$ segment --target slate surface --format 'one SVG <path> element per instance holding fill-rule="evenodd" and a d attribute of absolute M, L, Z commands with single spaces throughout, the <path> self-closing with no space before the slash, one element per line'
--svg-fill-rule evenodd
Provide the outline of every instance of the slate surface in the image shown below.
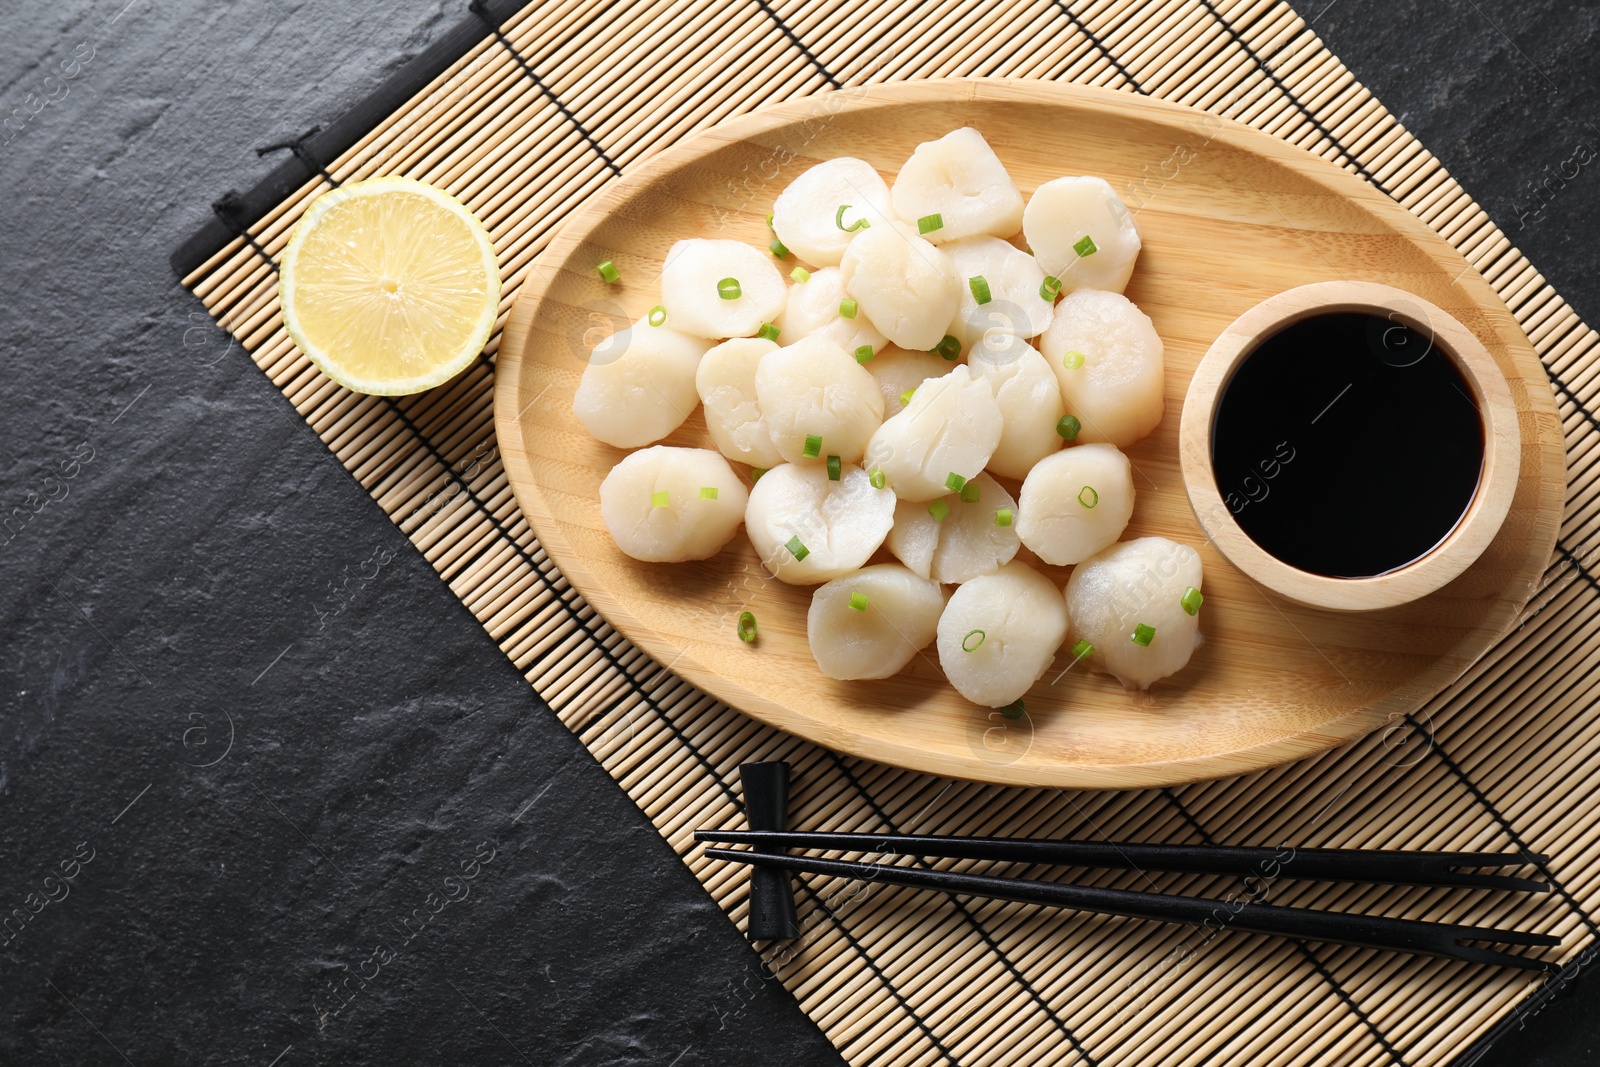
<path fill-rule="evenodd" d="M 225 188 L 246 186 L 267 169 L 251 150 L 332 118 L 464 15 L 464 4 L 72 0 L 0 13 L 0 114 L 38 106 L 27 94 L 56 93 L 0 150 L 0 517 L 0 723 L 0 914 L 23 906 L 64 863 L 76 877 L 0 948 L 0 1063 L 518 1063 L 830 1063 L 838 1058 L 785 993 L 759 980 L 755 957 L 624 795 L 543 708 L 473 620 L 253 366 L 173 280 L 164 261 Z M 1594 9 L 1541 2 L 1321 0 L 1302 8 L 1331 46 L 1446 164 L 1591 322 L 1600 322 L 1600 182 L 1592 159 L 1536 199 L 1535 186 L 1599 139 Z M 1600 985 L 1590 981 L 1505 1039 L 1481 1064 L 1579 1064 L 1592 1059 Z"/>

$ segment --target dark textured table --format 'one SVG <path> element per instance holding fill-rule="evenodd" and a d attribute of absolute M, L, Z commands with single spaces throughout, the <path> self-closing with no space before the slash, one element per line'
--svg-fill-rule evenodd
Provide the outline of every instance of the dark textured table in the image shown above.
<path fill-rule="evenodd" d="M 477 624 L 247 358 L 174 282 L 165 260 L 225 188 L 247 186 L 267 168 L 251 151 L 336 116 L 465 14 L 458 1 L 408 6 L 284 0 L 103 0 L 0 14 L 0 112 L 17 116 L 0 137 L 0 336 L 6 373 L 0 431 L 0 915 L 26 914 L 0 931 L 0 1063 L 136 1064 L 475 1063 L 829 1063 L 838 1057 L 784 991 L 758 978 L 757 959 L 627 798 L 546 710 Z M 1600 77 L 1593 60 L 1600 9 L 1504 0 L 1317 0 L 1300 8 L 1349 66 L 1444 163 L 1589 322 L 1600 322 Z M 1600 1039 L 1600 983 L 1588 978 L 1501 1041 L 1480 1064 L 1588 1064 Z"/>

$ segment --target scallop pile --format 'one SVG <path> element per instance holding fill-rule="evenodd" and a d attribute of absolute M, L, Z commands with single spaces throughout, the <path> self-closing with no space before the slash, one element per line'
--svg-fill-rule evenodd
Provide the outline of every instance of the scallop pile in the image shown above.
<path fill-rule="evenodd" d="M 816 586 L 806 622 L 810 648 L 821 672 L 836 679 L 889 678 L 931 645 L 946 679 L 969 701 L 1019 714 L 1023 695 L 1062 655 L 1140 689 L 1183 668 L 1200 642 L 1201 563 L 1195 548 L 1155 536 L 1121 541 L 1136 508 L 1134 470 L 1124 450 L 1153 431 L 1163 416 L 1163 345 L 1150 319 L 1123 294 L 1142 246 L 1133 218 L 1107 182 L 1092 176 L 1060 176 L 1024 196 L 981 133 L 967 127 L 917 147 L 890 185 L 860 158 L 836 158 L 809 168 L 778 195 L 768 220 L 774 238 L 766 251 L 732 240 L 686 239 L 672 246 L 661 272 L 659 306 L 594 349 L 573 401 L 578 420 L 597 440 L 631 451 L 599 486 L 602 519 L 621 552 L 643 561 L 668 563 L 711 558 L 744 529 L 768 571 L 781 582 Z M 660 445 L 700 405 L 714 450 Z M 1064 591 L 1031 561 L 1073 569 Z M 757 621 L 746 612 L 736 636 L 756 641 Z M 615 282 L 618 270 L 607 260 L 599 274 Z"/>

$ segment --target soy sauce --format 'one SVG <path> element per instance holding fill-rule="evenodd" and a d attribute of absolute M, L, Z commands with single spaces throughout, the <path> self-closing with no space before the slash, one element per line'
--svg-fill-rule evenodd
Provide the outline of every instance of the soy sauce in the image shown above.
<path fill-rule="evenodd" d="M 1476 493 L 1484 458 L 1483 422 L 1471 388 L 1451 358 L 1427 334 L 1390 319 L 1362 313 L 1329 313 L 1299 321 L 1263 339 L 1245 358 L 1223 390 L 1213 427 L 1212 454 L 1218 489 L 1242 529 L 1268 553 L 1297 568 L 1324 576 L 1353 578 L 1379 575 L 1413 562 L 1437 545 L 1457 524 Z"/>

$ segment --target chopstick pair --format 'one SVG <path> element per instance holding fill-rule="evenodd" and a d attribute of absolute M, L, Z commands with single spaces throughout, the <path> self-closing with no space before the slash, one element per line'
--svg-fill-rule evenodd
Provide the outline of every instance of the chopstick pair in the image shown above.
<path fill-rule="evenodd" d="M 1541 971 L 1556 969 L 1549 961 L 1467 944 L 1473 942 L 1536 947 L 1557 947 L 1561 939 L 1543 934 L 1274 905 L 1085 886 L 874 863 L 789 855 L 781 852 L 707 848 L 707 857 L 768 868 L 825 875 L 1164 922 L 1217 923 L 1225 929 L 1420 954 Z M 1546 863 L 1547 857 L 1525 854 L 1380 851 L 1327 849 L 1301 850 L 1017 839 L 754 830 L 696 832 L 697 842 L 744 845 L 764 850 L 795 848 L 1116 869 L 1139 869 L 1387 884 L 1489 888 L 1521 892 L 1548 892 L 1548 883 L 1508 875 L 1472 873 L 1475 869 Z"/>

